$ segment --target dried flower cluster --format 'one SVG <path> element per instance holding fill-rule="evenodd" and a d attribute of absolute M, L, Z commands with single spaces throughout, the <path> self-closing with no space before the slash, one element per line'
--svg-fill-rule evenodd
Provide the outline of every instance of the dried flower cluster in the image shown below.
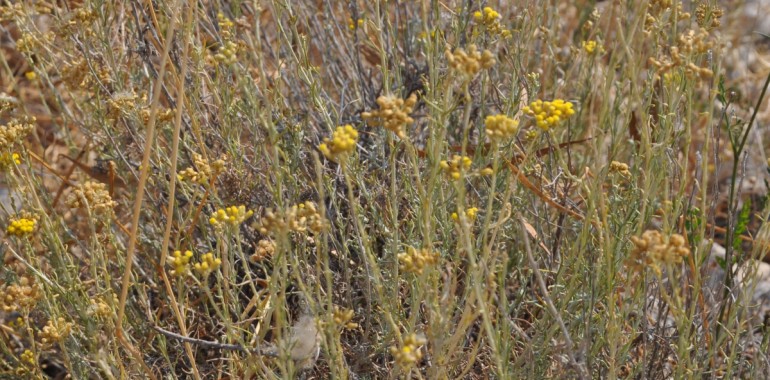
<path fill-rule="evenodd" d="M 511 36 L 510 30 L 504 29 L 500 23 L 501 15 L 491 7 L 485 7 L 480 11 L 473 12 L 474 22 L 482 27 L 491 35 L 498 35 L 504 38 Z"/>
<path fill-rule="evenodd" d="M 717 5 L 706 2 L 700 2 L 695 11 L 695 17 L 696 21 L 699 26 L 708 30 L 718 28 L 721 24 L 721 18 L 724 14 L 724 10 Z"/>
<path fill-rule="evenodd" d="M 210 182 L 210 180 L 218 175 L 225 169 L 226 159 L 225 157 L 218 159 L 211 163 L 198 153 L 193 153 L 193 166 L 180 171 L 177 176 L 179 181 L 189 181 L 197 184 L 207 186 Z"/>
<path fill-rule="evenodd" d="M 266 259 L 271 257 L 275 251 L 275 244 L 269 239 L 263 239 L 258 242 L 254 252 L 250 257 L 250 261 L 253 263 L 259 262 Z"/>
<path fill-rule="evenodd" d="M 678 264 L 682 262 L 683 258 L 688 256 L 690 251 L 685 242 L 684 237 L 678 234 L 672 234 L 666 238 L 660 232 L 653 230 L 648 230 L 643 233 L 641 237 L 631 237 L 631 241 L 635 246 L 625 264 L 635 270 L 640 271 L 647 267 L 652 268 L 659 276 L 661 273 L 661 264 L 665 265 Z"/>
<path fill-rule="evenodd" d="M 648 5 L 644 28 L 645 34 L 649 36 L 654 30 L 659 29 L 670 22 L 677 22 L 690 19 L 691 13 L 685 12 L 682 2 L 677 2 L 675 8 L 672 0 L 651 0 Z"/>
<path fill-rule="evenodd" d="M 488 49 L 481 52 L 478 51 L 476 45 L 469 45 L 467 53 L 464 49 L 458 48 L 453 52 L 447 47 L 445 54 L 450 66 L 455 70 L 461 73 L 468 79 L 475 77 L 482 69 L 488 69 L 495 65 L 496 61 L 493 54 Z"/>
<path fill-rule="evenodd" d="M 619 174 L 623 176 L 629 176 L 631 175 L 628 164 L 616 161 L 612 161 L 610 164 L 609 168 L 609 172 L 611 173 L 615 173 Z"/>
<path fill-rule="evenodd" d="M 403 345 L 401 348 L 395 346 L 391 346 L 390 351 L 394 358 L 397 365 L 403 368 L 409 368 L 422 359 L 422 353 L 419 348 L 426 343 L 426 339 L 413 333 L 404 338 Z"/>
<path fill-rule="evenodd" d="M 471 158 L 467 156 L 454 155 L 450 161 L 444 160 L 440 161 L 440 166 L 444 171 L 447 176 L 455 180 L 461 179 L 462 174 L 466 172 L 470 169 L 472 162 Z"/>
<path fill-rule="evenodd" d="M 26 275 L 22 275 L 15 284 L 4 284 L 0 289 L 0 308 L 6 312 L 14 312 L 22 310 L 28 310 L 35 306 L 42 295 L 39 285 L 34 282 L 33 279 Z"/>
<path fill-rule="evenodd" d="M 552 101 L 543 101 L 539 99 L 530 103 L 530 105 L 522 108 L 523 112 L 533 117 L 534 117 L 537 126 L 543 130 L 547 130 L 557 125 L 575 113 L 572 103 L 564 101 L 563 99 L 555 99 Z"/>
<path fill-rule="evenodd" d="M 414 119 L 409 115 L 412 113 L 417 101 L 417 97 L 416 93 L 412 93 L 406 100 L 393 96 L 381 96 L 376 100 L 380 110 L 368 112 L 363 112 L 361 116 L 365 120 L 370 124 L 376 126 L 381 126 L 392 132 L 401 139 L 406 139 L 406 126 L 414 123 Z"/>
<path fill-rule="evenodd" d="M 72 192 L 69 197 L 67 203 L 71 208 L 79 208 L 84 207 L 97 216 L 111 216 L 114 212 L 114 208 L 117 204 L 111 197 L 106 185 L 107 184 L 89 181 L 81 185 Z"/>
<path fill-rule="evenodd" d="M 709 34 L 705 29 L 701 29 L 697 34 L 694 30 L 690 30 L 678 37 L 676 46 L 671 46 L 669 56 L 663 57 L 659 60 L 653 57 L 648 58 L 648 62 L 657 69 L 655 75 L 660 76 L 669 73 L 672 69 L 681 68 L 689 79 L 699 79 L 704 80 L 713 77 L 713 71 L 704 67 L 700 67 L 693 62 L 693 56 L 707 53 L 713 47 L 713 43 L 709 38 Z"/>
<path fill-rule="evenodd" d="M 518 130 L 519 121 L 502 114 L 492 115 L 486 117 L 485 122 L 485 130 L 487 135 L 491 140 L 496 141 L 507 140 L 515 136 Z"/>
<path fill-rule="evenodd" d="M 49 320 L 46 326 L 45 325 L 39 334 L 41 344 L 45 347 L 49 347 L 56 343 L 60 342 L 64 338 L 69 335 L 74 324 L 72 322 L 68 322 L 62 317 L 60 317 L 55 320 Z"/>
<path fill-rule="evenodd" d="M 400 269 L 405 272 L 421 275 L 426 267 L 436 264 L 438 262 L 439 256 L 437 252 L 424 248 L 420 249 L 416 249 L 412 247 L 408 247 L 406 251 L 398 254 L 398 260 L 400 265 Z"/>
<path fill-rule="evenodd" d="M 333 319 L 334 323 L 338 328 L 343 329 L 354 329 L 358 327 L 358 324 L 351 322 L 355 314 L 353 310 L 349 309 L 341 308 L 335 305 L 333 312 Z"/>
<path fill-rule="evenodd" d="M 337 127 L 331 139 L 325 137 L 323 143 L 319 145 L 319 149 L 324 155 L 324 156 L 333 161 L 341 161 L 347 158 L 355 150 L 358 139 L 358 131 L 350 125 L 345 125 Z"/>
<path fill-rule="evenodd" d="M 21 144 L 23 139 L 34 129 L 35 118 L 30 118 L 21 120 L 17 119 L 12 120 L 7 124 L 0 127 L 0 151 L 7 151 L 15 145 L 17 144 Z"/>
<path fill-rule="evenodd" d="M 264 216 L 260 221 L 257 227 L 261 234 L 265 234 L 283 232 L 298 232 L 302 233 L 309 230 L 314 233 L 319 233 L 324 229 L 325 223 L 323 218 L 318 211 L 316 204 L 313 202 L 308 201 L 293 206 L 281 212 L 277 213 L 271 209 L 268 209 Z"/>

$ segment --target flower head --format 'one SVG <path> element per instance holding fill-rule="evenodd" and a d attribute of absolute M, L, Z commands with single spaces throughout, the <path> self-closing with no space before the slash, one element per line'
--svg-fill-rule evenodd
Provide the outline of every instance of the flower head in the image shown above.
<path fill-rule="evenodd" d="M 405 338 L 401 347 L 393 346 L 390 347 L 390 351 L 394 358 L 397 365 L 403 368 L 408 368 L 418 362 L 422 357 L 422 353 L 419 348 L 426 343 L 426 339 L 413 333 Z"/>
<path fill-rule="evenodd" d="M 183 276 L 189 272 L 189 264 L 191 259 L 193 255 L 193 252 L 188 250 L 184 252 L 184 253 L 178 250 L 173 252 L 172 257 L 171 255 L 168 259 L 169 264 L 174 267 L 170 272 L 171 276 L 178 277 Z"/>
<path fill-rule="evenodd" d="M 480 53 L 475 45 L 469 45 L 467 53 L 464 49 L 458 48 L 453 52 L 447 47 L 445 51 L 445 55 L 449 63 L 450 67 L 464 75 L 466 79 L 471 79 L 477 75 L 482 69 L 488 69 L 495 65 L 496 61 L 492 52 L 485 50 Z"/>
<path fill-rule="evenodd" d="M 502 114 L 492 115 L 486 117 L 485 122 L 485 128 L 487 136 L 492 140 L 507 140 L 514 136 L 518 130 L 519 121 Z"/>
<path fill-rule="evenodd" d="M 405 272 L 414 273 L 419 275 L 423 273 L 424 269 L 429 266 L 436 264 L 439 257 L 438 253 L 428 249 L 416 249 L 409 246 L 406 251 L 398 254 L 398 260 L 400 264 L 400 269 Z"/>
<path fill-rule="evenodd" d="M 378 126 L 382 126 L 394 133 L 401 139 L 406 139 L 406 126 L 414 123 L 414 119 L 410 116 L 417 102 L 417 97 L 416 93 L 412 93 L 407 99 L 403 99 L 393 96 L 381 96 L 376 100 L 380 110 L 361 113 L 362 118 L 372 125 Z"/>
<path fill-rule="evenodd" d="M 529 105 L 522 108 L 523 112 L 535 118 L 537 126 L 543 130 L 547 130 L 557 125 L 575 113 L 572 103 L 564 101 L 563 99 L 555 99 L 552 101 L 543 101 L 538 99 Z"/>
<path fill-rule="evenodd" d="M 220 209 L 213 213 L 209 220 L 210 224 L 216 227 L 224 225 L 237 226 L 253 215 L 253 210 L 245 210 L 245 206 L 242 205 L 238 206 L 232 206 L 225 209 Z"/>
<path fill-rule="evenodd" d="M 202 275 L 206 275 L 215 270 L 220 266 L 222 262 L 221 258 L 214 258 L 213 253 L 209 252 L 202 255 L 200 262 L 194 264 L 194 267 L 197 272 Z"/>
<path fill-rule="evenodd" d="M 6 233 L 9 235 L 14 235 L 20 237 L 27 237 L 33 233 L 36 225 L 36 221 L 34 218 L 20 217 L 22 218 L 12 219 L 6 229 Z"/>
<path fill-rule="evenodd" d="M 511 34 L 510 30 L 504 29 L 500 23 L 501 15 L 491 7 L 484 7 L 482 10 L 474 12 L 474 22 L 484 28 L 491 35 L 499 35 L 505 38 L 510 36 Z"/>
<path fill-rule="evenodd" d="M 455 180 L 461 179 L 462 174 L 470 169 L 472 162 L 471 158 L 467 156 L 454 155 L 450 161 L 442 160 L 440 163 L 441 168 L 443 169 L 446 175 Z"/>
<path fill-rule="evenodd" d="M 331 140 L 329 138 L 325 138 L 323 143 L 319 145 L 319 150 L 329 159 L 335 161 L 344 160 L 348 155 L 354 151 L 358 140 L 358 131 L 350 125 L 346 125 L 337 127 Z"/>

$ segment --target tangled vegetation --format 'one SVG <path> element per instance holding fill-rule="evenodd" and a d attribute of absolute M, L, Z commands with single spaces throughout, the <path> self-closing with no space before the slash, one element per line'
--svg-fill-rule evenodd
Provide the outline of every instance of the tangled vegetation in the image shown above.
<path fill-rule="evenodd" d="M 0 1 L 0 172 L 0 254 L 0 378 L 428 378 L 758 378 L 769 372 L 767 304 L 757 295 L 768 244 L 766 186 L 758 177 L 769 173 L 761 137 L 770 118 L 764 101 L 770 67 L 734 59 L 731 48 L 765 49 L 747 29 L 732 35 L 724 24 L 741 22 L 713 1 L 494 1 L 428 0 L 315 1 L 269 0 L 223 1 Z"/>

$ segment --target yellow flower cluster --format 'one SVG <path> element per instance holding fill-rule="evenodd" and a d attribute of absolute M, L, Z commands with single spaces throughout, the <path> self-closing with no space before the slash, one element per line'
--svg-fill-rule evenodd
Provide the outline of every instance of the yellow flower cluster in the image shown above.
<path fill-rule="evenodd" d="M 114 212 L 114 208 L 117 204 L 111 197 L 106 185 L 107 184 L 89 181 L 81 185 L 70 194 L 67 203 L 71 208 L 75 208 L 86 207 L 97 216 L 111 216 Z"/>
<path fill-rule="evenodd" d="M 360 18 L 356 20 L 353 20 L 353 18 L 349 18 L 348 21 L 348 26 L 349 30 L 353 31 L 361 27 L 364 23 L 364 19 Z"/>
<path fill-rule="evenodd" d="M 179 172 L 177 176 L 179 181 L 188 181 L 205 186 L 209 184 L 211 178 L 215 177 L 223 171 L 225 167 L 226 161 L 225 157 L 220 158 L 212 163 L 210 163 L 201 155 L 197 153 L 193 153 L 193 160 L 194 166 L 197 170 L 192 167 L 189 167 Z"/>
<path fill-rule="evenodd" d="M 522 108 L 523 112 L 535 118 L 537 126 L 543 130 L 547 130 L 559 124 L 559 123 L 575 113 L 572 103 L 560 99 L 556 99 L 552 101 L 543 101 L 538 99 L 529 105 Z"/>
<path fill-rule="evenodd" d="M 73 324 L 72 322 L 67 322 L 63 317 L 59 317 L 56 321 L 50 319 L 46 325 L 39 334 L 41 344 L 45 347 L 49 347 L 54 344 L 60 342 L 62 339 L 70 334 Z"/>
<path fill-rule="evenodd" d="M 0 153 L 0 171 L 6 171 L 15 165 L 21 165 L 20 155 L 17 153 L 10 153 L 6 152 L 4 153 Z"/>
<path fill-rule="evenodd" d="M 324 142 L 318 147 L 325 157 L 333 161 L 344 160 L 351 153 L 355 150 L 358 139 L 358 131 L 350 124 L 342 126 L 338 126 L 333 134 L 332 139 L 324 138 Z"/>
<path fill-rule="evenodd" d="M 231 206 L 224 209 L 219 209 L 210 217 L 209 222 L 212 226 L 218 227 L 226 225 L 237 226 L 253 215 L 253 210 L 246 210 L 245 206 L 241 205 L 239 206 Z"/>
<path fill-rule="evenodd" d="M 168 258 L 168 263 L 174 267 L 170 272 L 171 275 L 175 277 L 185 276 L 189 271 L 189 264 L 191 259 L 193 255 L 193 252 L 188 250 L 184 252 L 184 253 L 178 250 L 173 252 L 173 255 Z"/>
<path fill-rule="evenodd" d="M 504 140 L 509 139 L 517 133 L 518 129 L 519 121 L 502 114 L 492 115 L 486 117 L 485 122 L 485 128 L 487 136 L 492 140 Z"/>
<path fill-rule="evenodd" d="M 416 249 L 412 247 L 408 247 L 406 252 L 399 253 L 397 257 L 400 265 L 400 269 L 405 272 L 421 275 L 426 267 L 436 264 L 438 262 L 439 256 L 437 252 L 426 249 Z"/>
<path fill-rule="evenodd" d="M 446 175 L 455 180 L 461 179 L 462 174 L 470 169 L 472 162 L 471 158 L 467 156 L 454 155 L 450 161 L 444 160 L 440 161 L 440 166 L 444 171 Z"/>
<path fill-rule="evenodd" d="M 209 252 L 202 255 L 200 262 L 194 264 L 194 267 L 197 272 L 202 275 L 206 275 L 220 267 L 222 262 L 221 258 L 214 258 L 213 253 Z"/>
<path fill-rule="evenodd" d="M 605 51 L 603 47 L 598 41 L 594 40 L 590 40 L 588 41 L 582 41 L 581 45 L 584 51 L 590 55 L 591 55 L 595 53 L 601 54 Z"/>
<path fill-rule="evenodd" d="M 42 296 L 41 288 L 30 277 L 23 275 L 18 279 L 18 283 L 14 284 L 5 284 L 0 290 L 0 308 L 4 311 L 9 313 L 21 310 L 28 310 L 32 308 Z"/>
<path fill-rule="evenodd" d="M 390 346 L 390 351 L 394 358 L 397 365 L 403 368 L 408 368 L 422 359 L 422 353 L 419 348 L 426 343 L 426 339 L 413 333 L 404 338 L 403 346 L 400 349 L 395 346 Z"/>
<path fill-rule="evenodd" d="M 32 218 L 27 218 L 23 217 L 21 218 L 13 219 L 9 224 L 6 230 L 6 234 L 21 237 L 28 236 L 32 234 L 35 228 L 36 220 Z"/>
<path fill-rule="evenodd" d="M 474 207 L 470 207 L 465 211 L 465 215 L 466 219 L 470 222 L 475 221 L 478 215 L 478 208 Z M 459 213 L 455 212 L 451 214 L 451 218 L 455 221 L 459 221 Z"/>
<path fill-rule="evenodd" d="M 335 305 L 333 312 L 333 320 L 336 326 L 340 327 L 343 329 L 355 329 L 359 325 L 351 321 L 354 316 L 354 311 L 350 309 L 341 308 Z"/>
<path fill-rule="evenodd" d="M 500 22 L 501 17 L 499 13 L 490 7 L 485 7 L 480 11 L 474 12 L 474 21 L 485 28 L 490 35 L 499 35 L 505 38 L 510 36 L 511 32 L 508 30 L 503 28 Z"/>
<path fill-rule="evenodd" d="M 315 233 L 321 232 L 325 228 L 325 223 L 323 218 L 318 211 L 317 207 L 314 202 L 307 201 L 291 207 L 282 212 L 276 213 L 272 209 L 268 209 L 264 216 L 256 227 L 263 234 L 274 233 L 282 231 L 287 232 L 298 232 L 302 233 L 309 230 Z"/>
<path fill-rule="evenodd" d="M 21 355 L 20 356 L 20 361 L 26 365 L 31 366 L 36 366 L 37 360 L 35 355 L 33 351 L 29 349 L 25 349 Z"/>
<path fill-rule="evenodd" d="M 253 263 L 259 262 L 265 259 L 270 257 L 274 254 L 275 250 L 275 245 L 271 240 L 267 239 L 261 239 L 257 244 L 257 246 L 254 252 L 250 257 L 250 261 Z"/>
<path fill-rule="evenodd" d="M 414 123 L 414 119 L 410 116 L 417 101 L 417 97 L 416 93 L 412 93 L 406 100 L 393 96 L 381 96 L 376 100 L 380 110 L 361 113 L 362 118 L 372 125 L 377 126 L 382 126 L 396 134 L 401 139 L 406 139 L 406 126 Z"/>
<path fill-rule="evenodd" d="M 632 236 L 630 241 L 634 244 L 634 248 L 626 261 L 626 265 L 635 270 L 639 271 L 648 266 L 659 275 L 661 274 L 660 264 L 668 265 L 681 263 L 684 257 L 688 257 L 690 250 L 686 243 L 684 237 L 678 234 L 673 234 L 666 238 L 659 232 L 654 230 L 646 230 L 641 237 Z"/>
<path fill-rule="evenodd" d="M 233 35 L 234 23 L 226 17 L 223 13 L 219 12 L 217 18 L 220 29 L 220 34 L 223 40 L 223 44 L 215 55 L 214 57 L 217 61 L 228 65 L 233 64 L 237 61 L 237 54 L 240 49 L 239 45 L 233 41 L 234 33 Z"/>
<path fill-rule="evenodd" d="M 468 79 L 475 77 L 481 69 L 490 69 L 496 62 L 494 55 L 488 50 L 484 50 L 483 53 L 478 51 L 476 45 L 470 45 L 467 52 L 460 48 L 455 49 L 455 51 L 451 52 L 448 47 L 445 51 L 445 55 L 451 67 L 455 70 L 460 72 L 465 75 L 467 80 Z"/>

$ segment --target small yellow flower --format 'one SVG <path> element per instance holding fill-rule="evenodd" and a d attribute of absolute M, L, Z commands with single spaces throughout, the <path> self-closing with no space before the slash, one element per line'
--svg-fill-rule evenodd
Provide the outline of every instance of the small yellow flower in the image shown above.
<path fill-rule="evenodd" d="M 7 171 L 15 165 L 21 165 L 20 155 L 17 153 L 10 153 L 4 152 L 6 153 L 0 153 L 0 171 Z"/>
<path fill-rule="evenodd" d="M 237 226 L 253 215 L 253 210 L 245 210 L 245 206 L 241 205 L 242 206 L 232 206 L 225 209 L 219 209 L 210 217 L 209 222 L 212 225 L 216 227 L 224 225 Z"/>
<path fill-rule="evenodd" d="M 363 26 L 364 20 L 360 18 L 354 21 L 354 19 L 349 17 L 348 22 L 348 26 L 349 30 L 353 31 Z"/>
<path fill-rule="evenodd" d="M 20 237 L 25 237 L 31 235 L 34 231 L 36 224 L 36 220 L 32 218 L 20 218 L 11 220 L 5 232 L 9 235 L 14 235 Z"/>
<path fill-rule="evenodd" d="M 318 148 L 328 159 L 335 161 L 343 160 L 351 153 L 355 150 L 358 139 L 358 131 L 350 125 L 338 126 L 331 140 L 327 138 L 324 139 L 324 143 L 320 144 Z"/>
<path fill-rule="evenodd" d="M 409 335 L 404 339 L 402 347 L 392 346 L 390 348 L 391 355 L 393 355 L 397 365 L 403 368 L 408 368 L 410 367 L 422 359 L 422 353 L 419 348 L 426 343 L 426 339 L 413 333 Z"/>
<path fill-rule="evenodd" d="M 490 176 L 494 174 L 494 170 L 488 166 L 480 171 L 480 174 L 484 176 Z"/>
<path fill-rule="evenodd" d="M 467 156 L 454 155 L 450 161 L 443 160 L 440 162 L 440 166 L 444 171 L 446 175 L 455 180 L 461 179 L 463 173 L 469 170 L 471 166 L 472 162 L 471 158 Z"/>
<path fill-rule="evenodd" d="M 543 101 L 539 99 L 522 108 L 522 111 L 530 116 L 534 117 L 537 126 L 543 130 L 547 130 L 557 125 L 575 113 L 572 103 L 564 101 L 563 99 L 555 99 L 552 101 Z"/>
<path fill-rule="evenodd" d="M 484 28 L 491 35 L 500 35 L 505 38 L 510 36 L 511 32 L 508 30 L 503 28 L 500 22 L 501 16 L 499 13 L 490 7 L 485 7 L 480 11 L 473 12 L 474 22 Z"/>
<path fill-rule="evenodd" d="M 508 117 L 509 116 L 499 114 L 497 115 L 491 115 L 486 117 L 485 122 L 485 128 L 487 136 L 492 140 L 507 140 L 514 136 L 518 130 L 519 121 Z"/>
<path fill-rule="evenodd" d="M 471 207 L 467 209 L 466 208 L 465 215 L 466 219 L 470 222 L 474 222 L 477 217 L 479 209 L 475 207 Z M 455 212 L 451 214 L 451 218 L 455 221 L 459 221 L 459 216 L 457 212 Z"/>
<path fill-rule="evenodd" d="M 183 253 L 177 249 L 173 254 L 168 260 L 169 264 L 175 268 L 170 271 L 171 276 L 178 277 L 183 276 L 189 272 L 189 264 L 191 259 L 193 255 L 193 252 L 188 250 Z"/>
<path fill-rule="evenodd" d="M 194 267 L 197 272 L 202 275 L 206 275 L 220 267 L 222 262 L 221 258 L 214 258 L 213 253 L 209 252 L 201 256 L 201 261 L 194 264 Z"/>
<path fill-rule="evenodd" d="M 594 40 L 591 40 L 587 41 L 583 41 L 581 44 L 582 48 L 590 55 L 591 55 L 595 53 L 602 54 L 604 51 L 603 46 L 598 42 Z"/>

